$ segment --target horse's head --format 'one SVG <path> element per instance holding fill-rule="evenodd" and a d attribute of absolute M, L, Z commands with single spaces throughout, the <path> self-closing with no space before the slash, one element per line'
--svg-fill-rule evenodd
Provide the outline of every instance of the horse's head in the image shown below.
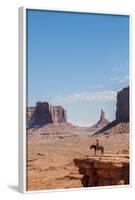
<path fill-rule="evenodd" d="M 91 145 L 90 148 L 91 150 L 93 147 L 93 145 Z"/>

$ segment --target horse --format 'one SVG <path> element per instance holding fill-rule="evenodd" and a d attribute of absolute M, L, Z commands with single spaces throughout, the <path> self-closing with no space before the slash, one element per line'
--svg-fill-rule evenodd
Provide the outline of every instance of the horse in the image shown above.
<path fill-rule="evenodd" d="M 104 147 L 102 146 L 96 145 L 92 145 L 91 144 L 90 149 L 94 149 L 95 150 L 95 154 L 96 156 L 96 151 L 100 150 L 102 155 L 104 152 Z"/>

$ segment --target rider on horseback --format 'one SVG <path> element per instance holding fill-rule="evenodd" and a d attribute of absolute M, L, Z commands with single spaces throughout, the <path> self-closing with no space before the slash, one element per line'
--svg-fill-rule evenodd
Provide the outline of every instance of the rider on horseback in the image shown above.
<path fill-rule="evenodd" d="M 96 156 L 96 151 L 99 151 L 100 149 L 102 155 L 104 152 L 104 147 L 100 145 L 99 146 L 99 141 L 100 140 L 96 139 L 96 144 L 90 146 L 90 149 L 94 149 L 95 150 L 95 154 Z"/>
<path fill-rule="evenodd" d="M 96 146 L 99 147 L 99 141 L 100 140 L 96 139 Z"/>

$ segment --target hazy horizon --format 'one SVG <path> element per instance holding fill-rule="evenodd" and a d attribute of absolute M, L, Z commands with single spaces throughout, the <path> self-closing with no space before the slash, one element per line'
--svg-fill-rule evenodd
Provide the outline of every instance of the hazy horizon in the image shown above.
<path fill-rule="evenodd" d="M 27 62 L 28 74 L 27 79 L 28 88 L 27 92 L 28 106 L 35 106 L 36 102 L 41 101 L 46 101 L 53 105 L 59 105 L 64 107 L 67 111 L 68 117 L 68 121 L 76 125 L 85 126 L 90 126 L 99 120 L 101 109 L 103 109 L 106 114 L 106 118 L 110 121 L 115 120 L 116 104 L 116 95 L 117 91 L 129 85 L 129 17 L 127 16 L 96 14 L 63 12 L 30 10 L 28 8 L 27 13 Z"/>

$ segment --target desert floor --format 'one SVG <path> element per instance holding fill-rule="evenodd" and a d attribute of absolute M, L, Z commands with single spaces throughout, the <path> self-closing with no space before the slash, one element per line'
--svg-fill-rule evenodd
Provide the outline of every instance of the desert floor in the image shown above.
<path fill-rule="evenodd" d="M 90 136 L 86 133 L 80 134 L 76 137 L 66 138 L 60 139 L 56 138 L 52 139 L 46 138 L 46 136 L 34 135 L 29 135 L 27 138 L 27 181 L 26 179 L 27 185 L 27 190 L 32 191 L 37 190 L 54 189 L 77 188 L 82 187 L 81 179 L 82 175 L 79 174 L 78 169 L 74 164 L 73 159 L 75 158 L 86 157 L 94 155 L 94 151 L 89 148 L 91 144 L 95 144 L 95 141 L 98 137 L 100 145 L 103 145 L 105 149 L 105 154 L 117 154 L 122 151 L 125 151 L 129 149 L 129 134 L 125 133 L 113 135 L 96 136 Z M 100 152 L 97 153 L 100 155 Z"/>

